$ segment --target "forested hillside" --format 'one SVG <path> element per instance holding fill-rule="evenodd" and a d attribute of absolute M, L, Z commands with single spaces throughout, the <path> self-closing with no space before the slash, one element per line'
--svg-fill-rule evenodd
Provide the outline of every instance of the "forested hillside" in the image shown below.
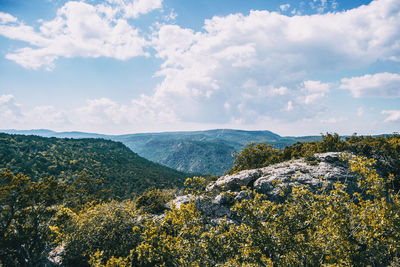
<path fill-rule="evenodd" d="M 164 188 L 169 188 L 182 186 L 187 174 L 156 164 L 134 153 L 121 143 L 102 139 L 65 139 L 18 135 L 0 134 L 0 168 L 7 168 L 16 174 L 23 173 L 37 180 L 44 177 L 54 176 L 58 179 L 68 183 L 73 181 L 83 172 L 95 178 L 104 178 L 104 188 L 112 189 L 114 196 L 128 196 L 134 193 L 141 193 L 146 189 L 151 187 Z"/>
<path fill-rule="evenodd" d="M 282 137 L 270 131 L 249 131 L 241 130 L 221 129 L 202 131 L 150 133 L 131 134 L 121 135 L 107 135 L 78 132 L 56 132 L 41 129 L 43 130 L 3 130 L 3 132 L 21 134 L 30 134 L 48 137 L 71 138 L 102 138 L 121 142 L 144 158 L 181 171 L 188 172 L 206 174 L 221 175 L 233 166 L 234 154 L 240 152 L 243 146 L 251 142 L 271 144 L 276 148 L 281 149 L 296 142 L 315 141 L 321 140 L 321 136 L 291 137 Z"/>
<path fill-rule="evenodd" d="M 322 141 L 296 143 L 281 151 L 264 144 L 249 144 L 238 154 L 230 174 L 220 177 L 192 177 L 185 181 L 183 190 L 167 190 L 151 189 L 133 199 L 113 200 L 104 197 L 104 189 L 95 191 L 94 184 L 101 185 L 101 180 L 80 175 L 71 185 L 47 176 L 39 171 L 53 169 L 56 163 L 62 171 L 75 158 L 95 170 L 108 166 L 117 173 L 124 173 L 121 156 L 127 148 L 118 143 L 93 139 L 78 140 L 1 135 L 2 157 L 9 155 L 7 167 L 29 164 L 24 170 L 33 176 L 17 175 L 7 170 L 0 171 L 0 265 L 7 266 L 162 266 L 399 266 L 400 262 L 400 138 L 398 134 L 376 137 L 364 137 L 354 136 L 344 139 L 334 133 L 322 136 Z M 77 153 L 70 151 L 74 145 L 81 148 Z M 64 160 L 59 150 L 70 156 Z M 105 158 L 91 155 L 102 152 Z M 159 165 L 146 165 L 150 168 Z"/>
<path fill-rule="evenodd" d="M 140 155 L 155 162 L 183 171 L 206 174 L 221 175 L 233 166 L 234 154 L 240 152 L 243 146 L 250 142 L 270 144 L 277 148 L 281 149 L 298 141 L 320 140 L 320 136 L 300 137 L 282 137 L 270 131 L 251 131 L 224 129 L 217 129 L 215 130 L 184 132 L 171 132 L 159 133 L 137 134 L 116 136 L 112 137 L 115 140 L 121 141 L 134 151 Z"/>

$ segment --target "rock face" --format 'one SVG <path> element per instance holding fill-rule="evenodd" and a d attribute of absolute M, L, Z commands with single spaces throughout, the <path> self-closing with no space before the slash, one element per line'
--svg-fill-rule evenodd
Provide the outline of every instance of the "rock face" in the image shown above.
<path fill-rule="evenodd" d="M 215 196 L 210 199 L 198 196 L 195 200 L 196 205 L 203 214 L 215 221 L 226 216 L 233 220 L 230 208 L 232 201 L 227 197 L 227 193 L 233 198 L 240 201 L 248 197 L 245 192 L 240 189 L 244 186 L 254 189 L 259 192 L 268 195 L 271 200 L 281 201 L 283 198 L 281 193 L 284 187 L 286 191 L 297 185 L 306 185 L 315 190 L 325 185 L 328 186 L 338 181 L 347 185 L 347 190 L 351 192 L 356 190 L 357 186 L 357 176 L 350 171 L 349 161 L 343 158 L 353 156 L 342 152 L 329 152 L 325 153 L 315 154 L 313 161 L 307 161 L 304 159 L 293 160 L 254 170 L 245 170 L 235 174 L 222 176 L 216 181 L 210 184 L 207 188 L 207 192 Z M 189 201 L 188 197 L 183 196 L 174 200 L 175 204 L 185 203 Z"/>
<path fill-rule="evenodd" d="M 349 191 L 355 188 L 357 179 L 356 175 L 350 171 L 348 161 L 344 160 L 342 152 L 329 152 L 314 155 L 315 159 L 309 163 L 303 159 L 293 160 L 254 170 L 248 170 L 242 171 L 236 174 L 223 176 L 213 183 L 208 186 L 207 190 L 212 191 L 221 190 L 240 191 L 241 186 L 244 186 L 256 189 L 258 192 L 266 194 L 272 197 L 278 197 L 283 187 L 288 188 L 299 185 L 307 185 L 315 189 L 321 187 L 324 183 L 331 184 L 338 181 L 348 184 Z"/>
<path fill-rule="evenodd" d="M 248 186 L 252 183 L 263 174 L 262 169 L 256 169 L 254 170 L 245 170 L 240 172 L 236 174 L 223 176 L 213 183 L 206 190 L 211 191 L 216 188 L 222 188 L 225 190 L 238 191 L 240 190 L 242 186 Z"/>

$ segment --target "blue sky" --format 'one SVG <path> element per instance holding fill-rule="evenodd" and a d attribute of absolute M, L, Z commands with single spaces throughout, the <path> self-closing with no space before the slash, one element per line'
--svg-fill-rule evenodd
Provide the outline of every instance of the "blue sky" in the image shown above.
<path fill-rule="evenodd" d="M 178 0 L 94 0 L 76 1 L 54 0 L 0 0 L 0 129 L 31 129 L 44 128 L 60 131 L 82 131 L 112 134 L 226 128 L 257 130 L 264 129 L 283 135 L 313 135 L 325 132 L 372 134 L 400 132 L 400 0 L 357 1 L 321 0 L 294 1 L 274 0 L 269 1 L 209 0 L 196 1 Z"/>

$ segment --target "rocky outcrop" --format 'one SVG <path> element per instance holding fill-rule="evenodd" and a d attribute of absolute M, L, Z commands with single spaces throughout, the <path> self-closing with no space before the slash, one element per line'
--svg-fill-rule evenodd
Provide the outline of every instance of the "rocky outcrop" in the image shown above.
<path fill-rule="evenodd" d="M 331 184 L 337 181 L 341 181 L 347 184 L 350 190 L 354 190 L 357 178 L 355 174 L 350 171 L 348 160 L 342 158 L 352 156 L 341 152 L 329 152 L 325 153 L 315 154 L 313 161 L 307 161 L 303 159 L 293 160 L 254 170 L 248 170 L 242 171 L 236 174 L 223 176 L 207 187 L 207 191 L 239 191 L 242 186 L 253 188 L 260 192 L 274 197 L 280 195 L 282 188 L 291 188 L 298 185 L 307 185 L 311 188 L 318 188 L 325 184 Z"/>
<path fill-rule="evenodd" d="M 223 176 L 216 181 L 210 185 L 209 185 L 207 189 L 208 191 L 212 191 L 218 188 L 220 188 L 226 191 L 229 190 L 234 191 L 238 191 L 244 186 L 248 187 L 250 185 L 258 178 L 263 175 L 262 169 L 257 169 L 253 170 L 245 170 L 236 174 Z"/>
<path fill-rule="evenodd" d="M 357 188 L 357 175 L 351 172 L 348 160 L 353 155 L 340 152 L 330 152 L 326 153 L 315 154 L 313 159 L 309 161 L 302 159 L 293 160 L 254 170 L 245 170 L 235 174 L 222 176 L 217 180 L 209 185 L 206 190 L 212 197 L 207 198 L 202 196 L 195 198 L 196 205 L 203 214 L 215 221 L 225 216 L 232 219 L 233 215 L 230 210 L 230 206 L 235 198 L 240 201 L 248 197 L 246 191 L 241 190 L 243 186 L 254 189 L 260 193 L 268 195 L 271 200 L 278 201 L 283 200 L 284 196 L 283 192 L 287 192 L 295 186 L 302 185 L 307 185 L 312 190 L 316 190 L 324 185 L 328 187 L 339 180 L 346 185 L 349 191 L 355 191 Z M 180 196 L 173 201 L 177 207 L 182 203 L 189 202 L 190 196 Z"/>

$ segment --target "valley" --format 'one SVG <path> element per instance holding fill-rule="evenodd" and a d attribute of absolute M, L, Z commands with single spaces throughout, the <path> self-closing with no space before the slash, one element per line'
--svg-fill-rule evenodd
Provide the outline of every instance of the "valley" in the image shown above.
<path fill-rule="evenodd" d="M 279 149 L 282 149 L 288 145 L 303 141 L 316 141 L 321 140 L 321 136 L 289 137 L 282 137 L 270 131 L 251 131 L 224 129 L 215 129 L 217 130 L 182 132 L 146 133 L 118 135 L 108 135 L 79 132 L 56 132 L 48 130 L 0 130 L 0 132 L 29 135 L 36 135 L 46 137 L 69 138 L 101 138 L 121 142 L 131 149 L 132 151 L 149 160 L 180 171 L 185 172 L 202 174 L 221 175 L 233 166 L 235 157 L 235 153 L 239 153 L 244 145 L 253 142 L 270 144 Z"/>

